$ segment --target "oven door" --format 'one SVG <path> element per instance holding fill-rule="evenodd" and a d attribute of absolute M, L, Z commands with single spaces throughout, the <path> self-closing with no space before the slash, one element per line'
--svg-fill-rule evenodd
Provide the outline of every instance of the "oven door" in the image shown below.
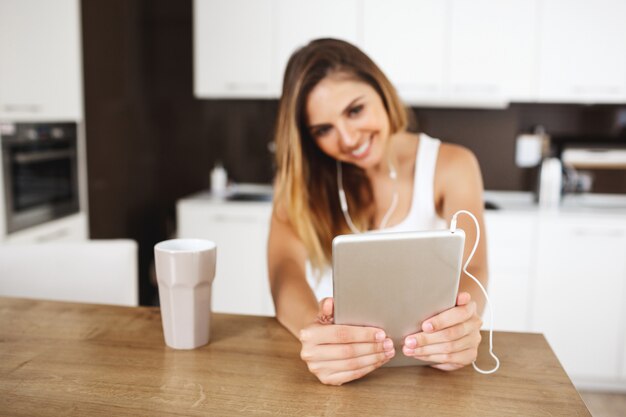
<path fill-rule="evenodd" d="M 79 206 L 77 172 L 76 138 L 67 138 L 61 141 L 36 141 L 32 143 L 17 142 L 13 143 L 3 143 L 3 161 L 4 171 L 7 232 L 11 233 L 78 212 Z"/>

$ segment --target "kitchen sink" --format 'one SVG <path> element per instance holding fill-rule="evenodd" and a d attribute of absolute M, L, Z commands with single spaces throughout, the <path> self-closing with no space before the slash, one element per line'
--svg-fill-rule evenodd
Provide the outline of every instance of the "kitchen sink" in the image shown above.
<path fill-rule="evenodd" d="M 235 184 L 230 187 L 225 195 L 225 199 L 228 201 L 253 202 L 271 202 L 273 195 L 273 189 L 271 185 L 263 184 L 249 184 Z"/>

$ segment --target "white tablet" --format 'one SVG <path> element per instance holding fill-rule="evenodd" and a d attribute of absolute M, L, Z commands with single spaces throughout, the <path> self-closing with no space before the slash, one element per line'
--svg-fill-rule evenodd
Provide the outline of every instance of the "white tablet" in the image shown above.
<path fill-rule="evenodd" d="M 402 352 L 405 337 L 421 330 L 423 321 L 455 305 L 459 282 L 465 237 L 464 231 L 458 229 L 453 232 L 449 230 L 386 233 L 376 232 L 337 236 L 333 241 L 334 321 L 338 324 L 381 327 L 393 341 L 397 354 L 386 366 L 424 365 L 428 363 L 405 356 Z"/>

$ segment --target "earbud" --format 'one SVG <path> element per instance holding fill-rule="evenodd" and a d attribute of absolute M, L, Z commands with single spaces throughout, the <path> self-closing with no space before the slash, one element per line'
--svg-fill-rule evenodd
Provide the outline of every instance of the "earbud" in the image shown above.
<path fill-rule="evenodd" d="M 389 173 L 389 175 L 390 179 L 395 180 L 397 179 L 397 171 L 396 171 L 394 166 L 390 164 Z"/>

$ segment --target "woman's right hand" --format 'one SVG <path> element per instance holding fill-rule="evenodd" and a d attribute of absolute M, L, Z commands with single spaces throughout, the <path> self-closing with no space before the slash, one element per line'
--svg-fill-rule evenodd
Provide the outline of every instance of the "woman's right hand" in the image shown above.
<path fill-rule="evenodd" d="M 310 325 L 301 330 L 299 337 L 302 344 L 301 357 L 307 364 L 309 369 L 322 383 L 332 385 L 339 385 L 362 377 L 388 362 L 395 354 L 392 340 L 386 337 L 385 332 L 379 328 L 333 324 L 333 314 L 334 306 L 332 298 L 325 298 L 320 303 L 318 318 L 317 322 Z"/>

